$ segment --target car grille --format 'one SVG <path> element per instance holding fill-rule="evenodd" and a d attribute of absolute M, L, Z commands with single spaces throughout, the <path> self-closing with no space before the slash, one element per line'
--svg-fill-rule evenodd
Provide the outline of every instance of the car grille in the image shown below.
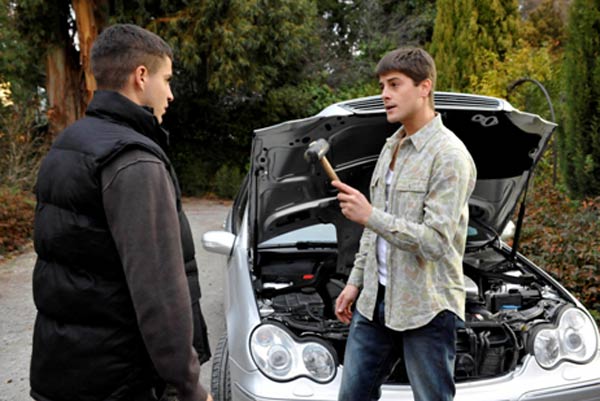
<path fill-rule="evenodd" d="M 505 102 L 497 98 L 466 94 L 461 94 L 442 92 L 435 92 L 435 99 L 436 109 L 490 110 L 497 111 L 503 110 L 505 106 Z M 380 96 L 371 96 L 341 103 L 338 105 L 356 114 L 364 114 L 379 113 L 383 112 L 383 102 Z"/>

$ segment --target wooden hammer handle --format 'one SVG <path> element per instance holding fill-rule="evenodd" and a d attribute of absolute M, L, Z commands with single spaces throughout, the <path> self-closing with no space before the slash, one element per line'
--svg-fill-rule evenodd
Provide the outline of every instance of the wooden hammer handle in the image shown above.
<path fill-rule="evenodd" d="M 325 171 L 329 178 L 333 181 L 335 180 L 340 181 L 340 180 L 336 173 L 332 167 L 328 160 L 324 155 L 320 160 Z"/>

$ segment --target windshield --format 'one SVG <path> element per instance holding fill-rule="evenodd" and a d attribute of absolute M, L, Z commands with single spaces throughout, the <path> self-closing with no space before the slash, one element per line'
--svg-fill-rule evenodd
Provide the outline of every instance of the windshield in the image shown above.
<path fill-rule="evenodd" d="M 294 230 L 272 238 L 259 244 L 259 248 L 267 248 L 295 246 L 308 243 L 312 244 L 333 245 L 337 244 L 336 230 L 334 224 L 316 224 Z M 490 235 L 490 231 L 476 224 L 468 226 L 467 241 L 473 244 L 481 242 L 487 243 L 494 237 Z"/>
<path fill-rule="evenodd" d="M 259 244 L 258 248 L 268 248 L 276 246 L 295 246 L 299 243 L 306 243 L 325 244 L 332 245 L 337 244 L 337 239 L 335 226 L 332 224 L 316 224 L 294 230 L 272 238 Z"/>

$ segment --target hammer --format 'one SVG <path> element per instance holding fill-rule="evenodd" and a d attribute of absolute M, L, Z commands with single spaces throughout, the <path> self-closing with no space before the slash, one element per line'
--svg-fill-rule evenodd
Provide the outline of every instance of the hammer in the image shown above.
<path fill-rule="evenodd" d="M 310 143 L 307 149 L 304 154 L 304 158 L 310 163 L 316 163 L 317 160 L 320 160 L 324 169 L 328 176 L 332 181 L 337 180 L 339 181 L 339 178 L 336 173 L 327 159 L 325 155 L 329 149 L 329 143 L 325 139 L 321 138 Z"/>

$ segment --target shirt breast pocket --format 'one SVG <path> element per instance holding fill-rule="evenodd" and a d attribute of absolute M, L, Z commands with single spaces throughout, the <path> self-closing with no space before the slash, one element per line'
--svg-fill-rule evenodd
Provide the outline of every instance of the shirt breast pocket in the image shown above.
<path fill-rule="evenodd" d="M 378 177 L 374 177 L 371 179 L 370 188 L 370 200 L 372 205 L 382 206 L 381 205 L 383 201 L 382 198 L 382 190 L 380 186 L 380 178 Z"/>
<path fill-rule="evenodd" d="M 422 179 L 400 178 L 396 182 L 394 189 L 394 212 L 398 217 L 407 219 L 407 220 L 420 223 L 423 221 L 424 211 L 424 202 L 427 191 L 427 181 Z"/>

